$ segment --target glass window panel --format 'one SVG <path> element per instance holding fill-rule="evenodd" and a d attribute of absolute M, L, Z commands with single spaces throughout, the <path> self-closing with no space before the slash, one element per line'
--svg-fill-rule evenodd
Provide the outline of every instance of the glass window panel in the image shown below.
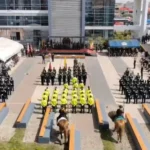
<path fill-rule="evenodd" d="M 17 25 L 16 24 L 16 17 L 14 16 L 9 16 L 8 15 L 7 20 L 8 25 L 13 26 Z"/>
<path fill-rule="evenodd" d="M 32 17 L 30 16 L 25 16 L 23 17 L 24 23 L 24 25 L 32 25 Z"/>
<path fill-rule="evenodd" d="M 31 0 L 24 0 L 24 9 L 27 10 L 31 10 Z"/>
<path fill-rule="evenodd" d="M 41 16 L 41 25 L 46 26 L 48 26 L 48 16 Z"/>
<path fill-rule="evenodd" d="M 3 25 L 7 25 L 7 16 L 0 16 L 0 25 L 2 26 Z"/>
<path fill-rule="evenodd" d="M 6 5 L 5 0 L 0 0 L 0 10 L 5 10 L 6 9 Z"/>
<path fill-rule="evenodd" d="M 32 8 L 32 10 L 40 10 L 41 9 L 41 5 L 40 0 L 31 0 Z"/>
<path fill-rule="evenodd" d="M 41 0 L 41 10 L 48 10 L 48 0 Z"/>
<path fill-rule="evenodd" d="M 40 16 L 33 16 L 33 22 L 32 23 L 36 25 L 40 25 L 41 24 L 41 20 Z"/>

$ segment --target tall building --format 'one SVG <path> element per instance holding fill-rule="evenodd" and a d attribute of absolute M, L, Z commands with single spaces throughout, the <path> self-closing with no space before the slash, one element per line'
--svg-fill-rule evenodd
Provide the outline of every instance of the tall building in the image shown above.
<path fill-rule="evenodd" d="M 39 40 L 57 36 L 63 37 L 67 36 L 72 37 L 79 37 L 100 35 L 107 38 L 111 36 L 113 31 L 114 20 L 115 0 L 106 0 L 108 1 L 102 0 L 0 0 L 0 36 L 2 36 L 10 38 L 24 42 L 34 42 L 37 46 Z"/>

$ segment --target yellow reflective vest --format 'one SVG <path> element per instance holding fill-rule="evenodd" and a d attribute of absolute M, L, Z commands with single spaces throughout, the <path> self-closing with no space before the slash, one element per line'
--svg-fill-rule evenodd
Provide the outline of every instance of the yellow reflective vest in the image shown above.
<path fill-rule="evenodd" d="M 90 106 L 94 105 L 94 99 L 90 97 L 89 99 L 88 97 L 88 103 Z"/>
<path fill-rule="evenodd" d="M 73 97 L 71 101 L 72 106 L 77 106 L 78 102 L 77 98 L 75 98 Z"/>
<path fill-rule="evenodd" d="M 48 106 L 47 105 L 47 100 L 45 99 L 44 98 L 41 102 L 41 106 L 44 107 Z"/>
<path fill-rule="evenodd" d="M 58 96 L 58 90 L 54 90 L 53 94 L 57 94 Z"/>
<path fill-rule="evenodd" d="M 84 84 L 82 83 L 80 83 L 79 86 L 80 88 L 84 88 Z"/>
<path fill-rule="evenodd" d="M 67 98 L 67 96 L 64 92 L 62 95 L 62 98 Z"/>
<path fill-rule="evenodd" d="M 66 98 L 62 98 L 61 101 L 61 105 L 66 105 L 67 103 L 67 99 Z"/>
<path fill-rule="evenodd" d="M 73 86 L 74 88 L 78 88 L 78 83 L 75 83 Z"/>
<path fill-rule="evenodd" d="M 64 88 L 68 89 L 68 87 L 69 87 L 67 83 L 65 83 L 64 86 Z"/>
<path fill-rule="evenodd" d="M 58 94 L 53 94 L 52 97 L 52 99 L 56 99 L 57 101 L 58 97 Z"/>
<path fill-rule="evenodd" d="M 80 103 L 82 106 L 86 104 L 86 100 L 85 97 L 81 97 L 80 99 Z"/>
<path fill-rule="evenodd" d="M 48 100 L 48 95 L 45 95 L 45 93 L 42 97 L 42 101 L 43 99 Z"/>
<path fill-rule="evenodd" d="M 53 98 L 51 100 L 51 104 L 54 108 L 57 104 L 57 99 Z"/>

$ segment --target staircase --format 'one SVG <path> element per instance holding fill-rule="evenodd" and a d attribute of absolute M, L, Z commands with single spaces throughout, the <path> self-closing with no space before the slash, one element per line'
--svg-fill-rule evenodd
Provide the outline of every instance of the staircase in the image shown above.
<path fill-rule="evenodd" d="M 51 17 L 52 32 L 52 36 L 63 36 L 65 37 L 70 36 L 80 36 L 81 20 L 81 0 L 52 0 L 51 3 Z"/>

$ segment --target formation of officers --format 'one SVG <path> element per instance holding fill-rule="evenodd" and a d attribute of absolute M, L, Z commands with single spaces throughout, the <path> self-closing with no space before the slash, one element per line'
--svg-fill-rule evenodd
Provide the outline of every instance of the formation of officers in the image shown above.
<path fill-rule="evenodd" d="M 142 100 L 142 103 L 145 103 L 147 98 L 148 100 L 150 97 L 150 79 L 149 77 L 147 81 L 145 81 L 142 79 L 141 78 L 139 74 L 138 73 L 135 77 L 133 73 L 130 73 L 128 69 L 127 69 L 124 74 L 121 78 L 119 82 L 119 90 L 121 90 L 121 93 L 124 94 L 125 94 L 126 102 L 127 103 L 131 103 L 132 98 L 135 104 L 136 102 L 136 104 Z"/>
<path fill-rule="evenodd" d="M 8 95 L 11 95 L 11 92 L 14 91 L 14 82 L 13 78 L 9 76 L 6 68 L 5 65 L 2 65 L 0 75 L 0 97 L 3 103 L 4 102 L 5 102 L 6 99 L 8 99 Z"/>
<path fill-rule="evenodd" d="M 94 98 L 91 90 L 89 86 L 86 91 L 84 88 L 84 84 L 83 83 L 79 83 L 77 78 L 75 77 L 74 76 L 71 82 L 72 82 L 72 88 L 73 86 L 71 93 L 71 103 L 68 102 L 68 97 L 69 91 L 68 87 L 70 86 L 66 83 L 64 84 L 64 88 L 62 93 L 61 95 L 60 101 L 59 103 L 58 99 L 59 92 L 56 86 L 52 94 L 51 99 L 49 98 L 50 96 L 50 91 L 46 88 L 42 96 L 41 107 L 42 105 L 43 111 L 43 116 L 45 113 L 46 109 L 48 105 L 49 100 L 54 112 L 56 112 L 57 106 L 60 104 L 63 108 L 67 108 L 67 107 L 70 103 L 72 107 L 72 113 L 76 113 L 77 111 L 77 107 L 80 106 L 80 113 L 85 113 L 85 106 L 88 105 L 88 113 L 92 112 L 92 108 L 94 104 Z"/>
<path fill-rule="evenodd" d="M 109 56 L 133 56 L 137 55 L 138 51 L 138 49 L 132 48 L 109 48 L 108 50 Z"/>
<path fill-rule="evenodd" d="M 79 83 L 83 82 L 85 86 L 86 84 L 87 74 L 84 64 L 83 64 L 80 66 L 76 58 L 74 61 L 73 69 L 73 73 L 70 67 L 66 68 L 68 67 L 61 68 L 60 66 L 58 73 L 58 78 L 57 76 L 58 82 L 58 83 L 60 86 L 63 82 L 63 84 L 68 83 L 68 85 L 70 85 L 72 77 L 73 74 L 73 76 L 78 78 Z M 44 68 L 41 74 L 41 83 L 42 85 L 46 84 L 48 86 L 50 83 L 51 81 L 51 85 L 54 85 L 56 80 L 54 79 L 56 79 L 56 75 L 57 73 L 55 68 L 51 69 L 50 67 L 47 72 L 45 68 Z"/>

